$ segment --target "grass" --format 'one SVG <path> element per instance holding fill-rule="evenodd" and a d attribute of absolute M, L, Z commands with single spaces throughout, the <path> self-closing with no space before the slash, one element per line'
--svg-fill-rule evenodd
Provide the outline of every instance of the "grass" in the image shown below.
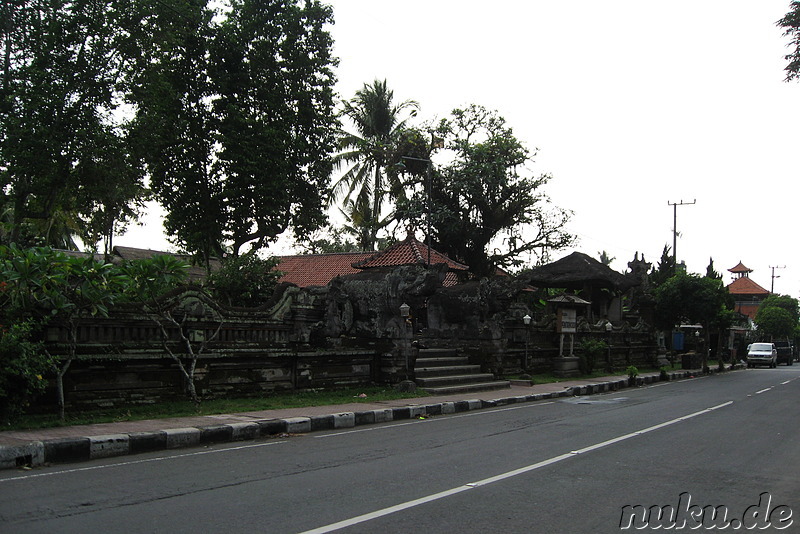
<path fill-rule="evenodd" d="M 230 413 L 355 403 L 365 403 L 427 396 L 424 392 L 419 390 L 414 393 L 401 393 L 389 388 L 377 387 L 365 387 L 356 389 L 322 390 L 276 393 L 267 396 L 254 398 L 209 399 L 196 406 L 190 400 L 158 403 L 147 405 L 134 405 L 98 410 L 67 413 L 65 422 L 61 422 L 56 414 L 25 414 L 12 423 L 1 430 L 17 430 L 104 423 Z"/>
<path fill-rule="evenodd" d="M 589 374 L 583 374 L 571 377 L 557 377 L 551 372 L 530 375 L 533 383 L 534 384 L 560 383 L 559 382 L 598 378 L 608 376 L 627 376 L 625 369 L 618 369 L 613 371 L 609 371 L 604 368 L 595 370 Z M 652 367 L 643 367 L 638 369 L 640 374 L 660 371 L 660 368 Z M 712 369 L 716 369 L 718 365 L 718 360 L 709 360 L 706 365 Z M 678 362 L 673 366 L 666 366 L 667 371 L 680 369 L 680 363 Z M 518 376 L 511 376 L 510 378 L 518 378 Z"/>

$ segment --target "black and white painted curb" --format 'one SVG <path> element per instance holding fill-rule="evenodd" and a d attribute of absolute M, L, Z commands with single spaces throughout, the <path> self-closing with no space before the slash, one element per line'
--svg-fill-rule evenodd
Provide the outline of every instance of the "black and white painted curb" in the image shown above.
<path fill-rule="evenodd" d="M 358 426 L 431 416 L 444 415 L 520 403 L 533 402 L 547 399 L 588 395 L 613 391 L 630 386 L 627 379 L 569 387 L 561 391 L 500 398 L 492 400 L 467 400 L 314 416 L 264 420 L 199 427 L 176 428 L 154 431 L 65 438 L 31 442 L 23 445 L 0 446 L 0 469 L 32 467 L 48 464 L 76 462 L 141 453 L 271 437 L 290 434 L 300 434 L 318 431 L 351 428 Z M 636 387 L 660 381 L 660 375 L 649 375 L 636 378 Z M 687 378 L 695 373 L 690 371 L 670 371 L 669 380 Z"/>

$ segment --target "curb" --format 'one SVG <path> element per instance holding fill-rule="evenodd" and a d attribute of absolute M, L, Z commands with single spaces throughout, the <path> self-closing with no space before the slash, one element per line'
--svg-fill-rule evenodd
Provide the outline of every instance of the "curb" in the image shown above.
<path fill-rule="evenodd" d="M 47 464 L 80 462 L 96 459 L 221 443 L 277 437 L 282 435 L 351 428 L 358 426 L 431 416 L 444 415 L 555 398 L 589 395 L 619 390 L 630 386 L 627 379 L 567 387 L 560 391 L 486 400 L 474 399 L 324 415 L 261 420 L 251 422 L 223 424 L 203 427 L 174 428 L 156 431 L 56 439 L 11 446 L 0 446 L 0 469 L 41 466 Z M 661 381 L 659 374 L 636 377 L 636 387 Z M 692 371 L 670 371 L 668 381 L 694 377 L 696 373 Z M 737 363 L 730 370 L 745 368 Z M 710 375 L 719 372 L 712 368 Z"/>

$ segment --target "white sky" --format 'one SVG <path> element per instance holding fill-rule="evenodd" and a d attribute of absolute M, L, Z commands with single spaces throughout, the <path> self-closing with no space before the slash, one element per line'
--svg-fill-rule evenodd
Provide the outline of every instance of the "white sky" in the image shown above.
<path fill-rule="evenodd" d="M 800 249 L 795 245 L 799 168 L 796 156 L 800 142 L 800 84 L 783 82 L 788 40 L 774 23 L 788 12 L 789 0 L 570 0 L 481 0 L 329 0 L 337 23 L 331 28 L 340 65 L 337 70 L 339 95 L 348 99 L 366 82 L 385 78 L 398 100 L 413 99 L 421 103 L 420 119 L 445 118 L 453 108 L 475 103 L 499 111 L 527 147 L 540 149 L 530 172 L 554 175 L 546 189 L 555 205 L 575 212 L 568 228 L 580 238 L 574 249 L 596 257 L 603 249 L 616 259 L 611 266 L 623 273 L 636 251 L 656 264 L 666 243 L 672 246 L 673 209 L 667 202 L 697 202 L 678 208 L 678 260 L 684 260 L 690 272 L 704 273 L 710 257 L 727 284 L 731 279 L 727 270 L 741 261 L 754 271 L 750 278 L 770 290 L 772 266 L 776 266 L 774 288 L 779 293 L 800 296 Z M 167 248 L 155 209 L 144 226 L 115 239 L 117 245 Z"/>

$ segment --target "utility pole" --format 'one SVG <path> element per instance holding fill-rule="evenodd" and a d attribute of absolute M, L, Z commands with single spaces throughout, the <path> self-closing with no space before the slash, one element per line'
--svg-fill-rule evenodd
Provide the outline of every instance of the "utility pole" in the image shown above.
<path fill-rule="evenodd" d="M 673 260 L 675 272 L 677 272 L 677 256 L 676 252 L 677 244 L 677 207 L 679 206 L 696 204 L 696 198 L 691 202 L 687 202 L 681 201 L 673 203 L 668 201 L 668 205 L 673 207 Z"/>
<path fill-rule="evenodd" d="M 779 278 L 780 276 L 779 275 L 775 275 L 775 269 L 781 269 L 786 268 L 785 264 L 784 266 L 770 266 L 771 272 L 771 288 L 770 292 L 774 294 L 774 284 L 775 278 Z"/>

